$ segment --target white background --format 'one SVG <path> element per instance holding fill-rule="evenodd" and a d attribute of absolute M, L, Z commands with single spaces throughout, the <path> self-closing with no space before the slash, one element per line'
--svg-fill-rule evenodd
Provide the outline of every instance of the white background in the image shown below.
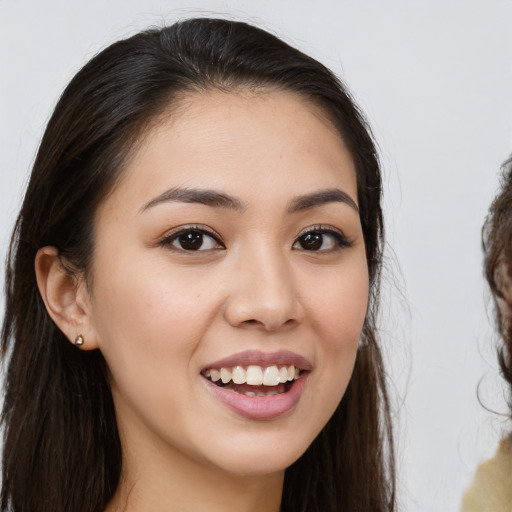
<path fill-rule="evenodd" d="M 481 268 L 480 228 L 497 185 L 499 165 L 512 150 L 512 1 L 371 1 L 285 0 L 238 1 L 88 0 L 0 0 L 0 258 L 5 256 L 8 238 L 36 148 L 47 120 L 60 92 L 75 72 L 103 46 L 146 27 L 197 14 L 216 14 L 252 22 L 272 31 L 322 61 L 344 79 L 368 115 L 381 149 L 384 169 L 388 244 L 383 314 L 383 342 L 390 369 L 397 422 L 400 509 L 408 511 L 456 511 L 476 464 L 493 453 L 498 438 L 508 426 L 503 418 L 484 409 L 477 399 L 477 386 L 484 404 L 503 413 L 506 409 L 499 378 Z"/>

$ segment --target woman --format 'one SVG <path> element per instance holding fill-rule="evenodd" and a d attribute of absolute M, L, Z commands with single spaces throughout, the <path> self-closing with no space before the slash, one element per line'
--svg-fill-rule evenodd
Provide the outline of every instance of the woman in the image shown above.
<path fill-rule="evenodd" d="M 243 23 L 195 18 L 163 29 L 144 32 L 110 46 L 93 59 L 74 77 L 62 96 L 44 134 L 12 240 L 7 271 L 7 298 L 2 342 L 8 370 L 4 409 L 5 445 L 3 459 L 2 510 L 25 511 L 239 510 L 298 511 L 394 511 L 394 471 L 390 419 L 383 367 L 375 329 L 383 237 L 380 168 L 369 129 L 343 85 L 325 67 L 262 30 Z"/>
<path fill-rule="evenodd" d="M 494 302 L 497 327 L 503 343 L 498 353 L 501 372 L 508 385 L 512 387 L 512 292 L 511 288 L 512 266 L 512 159 L 504 163 L 501 189 L 491 205 L 483 230 L 484 269 Z M 512 463 L 512 440 L 510 435 L 502 440 L 494 457 L 479 467 L 472 485 L 463 498 L 462 511 L 467 512 L 481 512 L 489 510 L 495 512 L 510 511 L 512 506 L 512 474 L 510 470 Z M 512 409 L 512 402 L 508 405 Z"/>

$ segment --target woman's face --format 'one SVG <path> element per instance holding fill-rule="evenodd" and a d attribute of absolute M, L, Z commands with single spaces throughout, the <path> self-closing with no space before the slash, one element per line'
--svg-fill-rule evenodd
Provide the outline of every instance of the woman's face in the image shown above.
<path fill-rule="evenodd" d="M 335 128 L 319 110 L 291 94 L 279 92 L 230 94 L 213 92 L 189 96 L 175 113 L 151 131 L 126 168 L 123 179 L 103 203 L 96 216 L 94 258 L 88 304 L 88 345 L 98 345 L 110 368 L 112 389 L 125 456 L 171 459 L 240 475 L 261 475 L 283 470 L 302 454 L 328 420 L 343 396 L 352 372 L 368 300 L 368 277 L 364 243 L 358 214 L 356 176 L 351 156 Z"/>

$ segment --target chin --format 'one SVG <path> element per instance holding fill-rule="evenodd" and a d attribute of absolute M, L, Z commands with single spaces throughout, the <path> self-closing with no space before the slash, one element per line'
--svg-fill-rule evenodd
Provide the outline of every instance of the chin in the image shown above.
<path fill-rule="evenodd" d="M 213 459 L 216 466 L 229 473 L 240 476 L 263 476 L 283 472 L 299 458 L 307 449 L 313 440 L 310 436 L 303 440 L 297 439 L 297 433 L 287 432 L 277 436 L 246 436 L 242 444 L 227 440 L 227 446 L 223 446 L 221 454 L 217 454 Z"/>

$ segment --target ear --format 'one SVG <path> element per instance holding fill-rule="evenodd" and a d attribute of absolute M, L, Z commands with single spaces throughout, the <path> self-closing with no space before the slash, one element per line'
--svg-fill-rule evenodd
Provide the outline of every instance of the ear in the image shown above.
<path fill-rule="evenodd" d="M 42 248 L 37 252 L 35 260 L 35 270 L 39 291 L 48 313 L 54 322 L 70 341 L 74 344 L 77 337 L 81 334 L 85 342 L 79 347 L 84 350 L 98 349 L 97 337 L 92 326 L 90 314 L 91 310 L 88 290 L 83 276 L 79 273 L 74 274 L 64 267 L 56 248 L 48 246 Z"/>

